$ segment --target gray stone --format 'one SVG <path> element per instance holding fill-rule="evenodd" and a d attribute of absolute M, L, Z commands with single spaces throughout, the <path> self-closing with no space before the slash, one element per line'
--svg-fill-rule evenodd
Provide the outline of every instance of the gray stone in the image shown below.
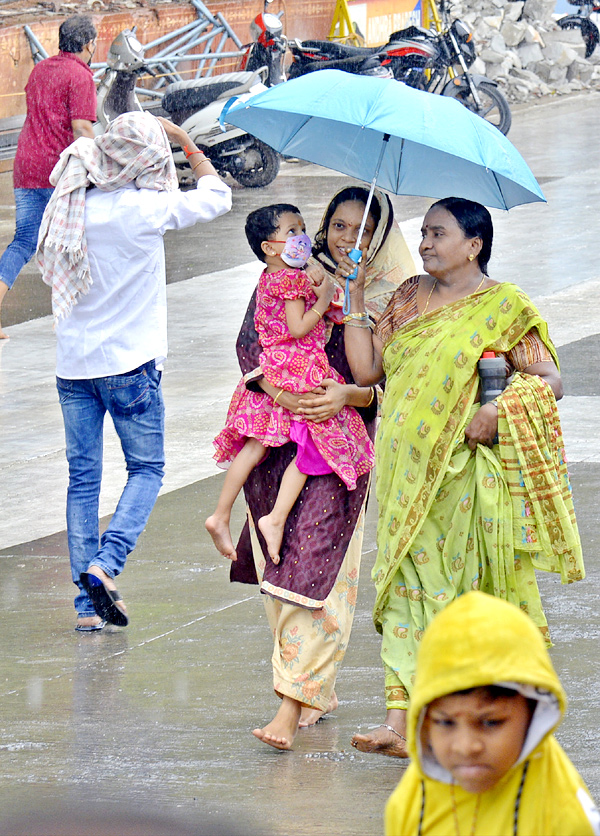
<path fill-rule="evenodd" d="M 594 73 L 594 68 L 588 61 L 578 60 L 573 61 L 567 70 L 567 79 L 571 82 L 578 81 L 582 86 L 588 83 L 592 80 Z"/>
<path fill-rule="evenodd" d="M 485 75 L 486 71 L 486 67 L 485 63 L 482 58 L 478 56 L 469 70 L 474 74 L 480 74 Z"/>
<path fill-rule="evenodd" d="M 494 32 L 491 37 L 488 44 L 489 48 L 495 52 L 499 53 L 504 55 L 507 50 L 505 40 L 500 32 Z"/>
<path fill-rule="evenodd" d="M 527 19 L 541 23 L 542 22 L 550 22 L 552 18 L 551 17 L 555 7 L 555 0 L 525 0 L 523 11 L 523 16 Z"/>
<path fill-rule="evenodd" d="M 543 47 L 545 46 L 545 42 L 540 33 L 535 27 L 530 24 L 527 24 L 527 31 L 525 37 L 525 42 L 532 44 L 536 43 Z"/>
<path fill-rule="evenodd" d="M 482 22 L 488 27 L 492 29 L 499 30 L 503 22 L 503 15 L 498 15 L 496 16 L 489 16 L 482 18 Z"/>
<path fill-rule="evenodd" d="M 539 44 L 535 43 L 531 44 L 521 44 L 517 50 L 517 53 L 521 61 L 522 66 L 526 67 L 530 64 L 534 64 L 542 60 L 543 56 L 542 50 Z"/>
<path fill-rule="evenodd" d="M 539 81 L 539 76 L 534 72 L 530 70 L 524 69 L 515 68 L 512 72 L 514 76 L 524 81 L 527 81 L 533 84 Z"/>
<path fill-rule="evenodd" d="M 555 42 L 543 49 L 543 53 L 544 59 L 561 67 L 569 67 L 574 61 L 578 59 L 578 53 L 563 43 Z"/>
<path fill-rule="evenodd" d="M 504 9 L 504 20 L 516 21 L 520 19 L 523 10 L 524 4 L 523 0 L 518 0 L 518 2 L 508 2 Z"/>
<path fill-rule="evenodd" d="M 497 52 L 488 48 L 486 48 L 481 51 L 480 56 L 487 66 L 489 64 L 495 65 L 496 64 L 501 64 L 505 57 L 505 55 Z"/>
<path fill-rule="evenodd" d="M 500 33 L 504 39 L 507 47 L 516 47 L 525 39 L 527 32 L 527 25 L 523 22 L 514 22 L 509 20 L 504 22 L 500 30 Z"/>

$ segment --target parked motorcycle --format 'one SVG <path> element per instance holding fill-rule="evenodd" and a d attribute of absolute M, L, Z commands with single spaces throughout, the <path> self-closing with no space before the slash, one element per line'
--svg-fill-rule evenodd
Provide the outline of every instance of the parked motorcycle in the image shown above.
<path fill-rule="evenodd" d="M 239 70 L 254 71 L 267 66 L 268 72 L 265 84 L 270 87 L 285 81 L 286 77 L 283 68 L 283 58 L 287 49 L 287 40 L 283 33 L 283 26 L 280 15 L 271 14 L 267 11 L 269 4 L 274 0 L 264 0 L 263 12 L 258 14 L 250 26 L 250 31 L 253 39 L 251 43 L 241 47 L 244 51 L 240 64 Z"/>
<path fill-rule="evenodd" d="M 386 56 L 378 50 L 366 47 L 358 47 L 326 41 L 289 39 L 288 47 L 293 56 L 292 61 L 288 68 L 288 78 L 292 79 L 316 71 L 326 69 L 336 69 L 354 74 L 371 76 L 381 78 L 392 78 L 393 74 Z"/>
<path fill-rule="evenodd" d="M 450 4 L 445 0 L 440 0 L 439 7 L 441 13 L 440 30 L 427 30 L 420 27 L 411 27 L 395 32 L 384 49 L 391 60 L 394 77 L 412 87 L 455 98 L 470 110 L 493 124 L 506 136 L 510 128 L 512 119 L 508 102 L 494 81 L 484 76 L 470 73 L 469 68 L 475 60 L 476 53 L 470 30 L 462 20 L 450 18 L 449 11 Z"/>
<path fill-rule="evenodd" d="M 152 114 L 165 116 L 185 130 L 198 148 L 205 152 L 221 176 L 228 173 L 243 186 L 255 188 L 269 185 L 279 172 L 280 158 L 276 151 L 241 129 L 226 125 L 223 131 L 218 119 L 226 102 L 232 96 L 247 98 L 266 89 L 263 80 L 266 76 L 265 71 L 229 73 L 217 76 L 173 83 L 167 86 L 157 106 L 151 105 L 147 108 Z M 144 47 L 135 36 L 135 30 L 126 29 L 111 44 L 107 59 L 107 69 L 98 86 L 97 120 L 103 126 L 121 113 L 143 109 L 134 90 L 139 75 L 151 72 L 144 58 Z M 176 149 L 173 154 L 180 184 L 187 185 L 196 181 L 182 149 Z"/>
<path fill-rule="evenodd" d="M 563 29 L 580 29 L 585 45 L 585 57 L 588 58 L 592 55 L 600 39 L 600 35 L 598 27 L 590 19 L 590 14 L 600 12 L 600 4 L 586 0 L 569 0 L 570 5 L 579 6 L 579 12 L 565 16 L 557 20 L 558 25 Z"/>
<path fill-rule="evenodd" d="M 477 57 L 470 30 L 462 20 L 450 20 L 448 0 L 441 0 L 439 5 L 442 16 L 439 20 L 439 30 L 429 30 L 421 27 L 411 26 L 393 33 L 385 45 L 373 48 L 360 47 L 325 41 L 305 41 L 296 49 L 294 40 L 288 43 L 295 59 L 289 69 L 289 78 L 346 61 L 356 63 L 378 55 L 384 69 L 391 68 L 394 78 L 416 88 L 455 98 L 468 108 L 496 126 L 506 135 L 511 125 L 510 107 L 496 82 L 484 76 L 470 73 L 469 68 Z"/>

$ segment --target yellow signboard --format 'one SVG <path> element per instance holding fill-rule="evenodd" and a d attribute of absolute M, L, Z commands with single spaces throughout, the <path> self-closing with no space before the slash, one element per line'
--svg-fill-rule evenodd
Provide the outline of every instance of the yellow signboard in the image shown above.
<path fill-rule="evenodd" d="M 364 37 L 367 46 L 375 46 L 386 43 L 391 33 L 412 25 L 422 25 L 422 5 L 421 0 L 359 0 L 355 2 L 349 1 L 348 6 L 351 20 L 360 34 Z"/>

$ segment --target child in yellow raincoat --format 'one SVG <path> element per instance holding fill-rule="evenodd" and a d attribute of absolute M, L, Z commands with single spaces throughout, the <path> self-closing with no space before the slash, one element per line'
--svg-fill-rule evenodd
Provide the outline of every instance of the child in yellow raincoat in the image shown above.
<path fill-rule="evenodd" d="M 552 733 L 565 713 L 566 697 L 546 651 L 541 634 L 528 616 L 514 605 L 477 591 L 460 597 L 436 617 L 425 633 L 418 657 L 416 679 L 408 716 L 408 746 L 413 761 L 386 805 L 386 836 L 566 836 L 600 836 L 600 815 L 578 773 Z"/>

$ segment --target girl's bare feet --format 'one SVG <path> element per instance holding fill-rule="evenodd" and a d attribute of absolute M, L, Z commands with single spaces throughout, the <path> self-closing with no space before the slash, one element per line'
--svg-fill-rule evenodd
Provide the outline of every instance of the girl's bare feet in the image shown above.
<path fill-rule="evenodd" d="M 306 706 L 302 706 L 299 724 L 299 728 L 305 728 L 314 725 L 320 721 L 323 716 L 336 710 L 339 704 L 335 692 L 333 692 L 326 710 L 323 711 L 318 709 L 310 708 Z"/>
<path fill-rule="evenodd" d="M 228 522 L 216 514 L 212 514 L 205 522 L 205 526 L 212 538 L 215 546 L 220 553 L 234 562 L 237 558 L 237 554 L 233 544 Z"/>
<path fill-rule="evenodd" d="M 275 521 L 272 513 L 262 517 L 258 521 L 258 526 L 265 540 L 267 546 L 267 550 L 274 564 L 279 564 L 280 560 L 279 552 L 282 544 L 285 520 L 280 523 Z"/>
<path fill-rule="evenodd" d="M 301 703 L 288 696 L 284 696 L 280 707 L 273 720 L 262 729 L 257 728 L 252 731 L 255 737 L 277 749 L 290 750 L 297 732 L 301 709 Z"/>
<path fill-rule="evenodd" d="M 367 753 L 377 753 L 393 757 L 404 758 L 409 758 L 406 740 L 406 710 L 396 709 L 388 709 L 386 721 L 371 732 L 365 735 L 355 734 L 350 744 L 360 751 Z"/>

